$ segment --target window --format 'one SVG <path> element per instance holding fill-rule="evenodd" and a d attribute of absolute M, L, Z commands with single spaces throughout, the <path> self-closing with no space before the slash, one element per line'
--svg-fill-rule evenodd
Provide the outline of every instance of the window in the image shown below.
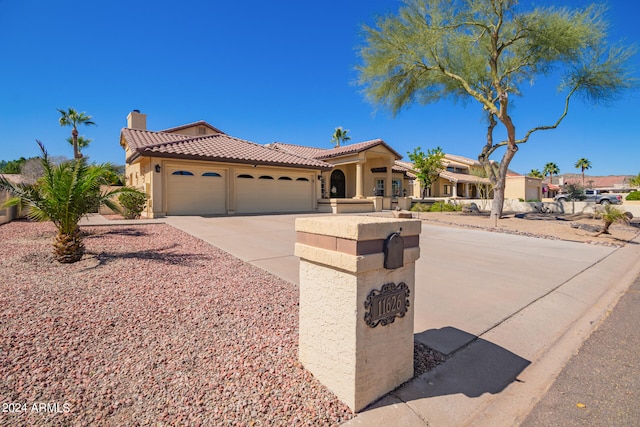
<path fill-rule="evenodd" d="M 259 179 L 267 180 L 271 180 L 275 179 L 271 176 L 270 176 L 262 175 L 264 176 L 260 176 Z"/>
<path fill-rule="evenodd" d="M 198 135 L 206 135 L 206 128 L 203 126 L 199 126 L 198 129 Z"/>
<path fill-rule="evenodd" d="M 378 179 L 376 180 L 375 195 L 378 196 L 384 196 L 384 179 Z"/>
<path fill-rule="evenodd" d="M 302 177 L 298 178 L 297 177 L 296 181 L 302 181 L 309 182 L 309 179 Z"/>
<path fill-rule="evenodd" d="M 399 197 L 401 194 L 402 184 L 401 180 L 395 179 L 392 182 L 393 197 Z"/>
<path fill-rule="evenodd" d="M 291 181 L 292 181 L 292 178 L 284 176 L 280 177 L 279 176 L 278 180 Z"/>
<path fill-rule="evenodd" d="M 214 172 L 206 172 L 202 174 L 202 176 L 213 177 L 220 177 L 222 176 L 218 173 Z"/>
<path fill-rule="evenodd" d="M 179 170 L 172 173 L 172 175 L 176 175 L 193 176 L 194 174 L 192 172 L 183 170 Z"/>
<path fill-rule="evenodd" d="M 249 179 L 253 179 L 253 176 L 246 174 L 239 174 L 237 178 Z"/>
<path fill-rule="evenodd" d="M 451 195 L 452 195 L 452 185 L 445 184 L 444 187 L 444 195 L 448 196 Z"/>

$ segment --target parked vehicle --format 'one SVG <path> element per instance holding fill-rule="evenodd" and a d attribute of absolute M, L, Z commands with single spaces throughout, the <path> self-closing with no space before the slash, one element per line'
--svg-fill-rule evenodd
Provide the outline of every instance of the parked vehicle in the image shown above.
<path fill-rule="evenodd" d="M 622 196 L 614 194 L 606 193 L 602 193 L 598 190 L 593 189 L 589 189 L 584 191 L 584 199 L 572 199 L 571 194 L 563 193 L 556 195 L 553 200 L 557 201 L 562 202 L 574 200 L 579 201 L 589 201 L 594 202 L 598 204 L 604 205 L 613 204 L 622 204 Z"/>

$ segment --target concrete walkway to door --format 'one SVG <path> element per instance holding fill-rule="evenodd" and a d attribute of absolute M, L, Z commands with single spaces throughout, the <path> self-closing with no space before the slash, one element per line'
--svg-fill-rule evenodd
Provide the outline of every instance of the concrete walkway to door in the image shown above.
<path fill-rule="evenodd" d="M 354 418 L 347 424 L 372 426 L 403 425 L 409 426 L 514 425 L 524 418 L 575 351 L 640 272 L 640 244 L 635 241 L 621 249 L 609 247 L 423 224 L 420 241 L 421 257 L 416 264 L 415 339 L 451 357 L 446 363 L 409 382 Z M 298 259 L 293 255 L 295 238 L 294 219 L 302 215 L 266 215 L 223 217 L 168 217 L 165 222 L 293 283 L 298 283 Z"/>

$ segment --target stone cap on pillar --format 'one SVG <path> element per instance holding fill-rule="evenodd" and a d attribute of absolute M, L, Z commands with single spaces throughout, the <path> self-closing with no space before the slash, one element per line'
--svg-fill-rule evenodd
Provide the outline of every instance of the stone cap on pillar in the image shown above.
<path fill-rule="evenodd" d="M 420 257 L 419 236 L 422 227 L 421 220 L 388 218 L 367 216 L 324 216 L 322 217 L 306 217 L 296 219 L 296 236 L 295 255 L 302 259 L 354 273 L 359 273 L 384 268 L 384 248 L 386 239 L 394 233 L 400 233 L 404 242 L 404 265 L 415 262 Z"/>

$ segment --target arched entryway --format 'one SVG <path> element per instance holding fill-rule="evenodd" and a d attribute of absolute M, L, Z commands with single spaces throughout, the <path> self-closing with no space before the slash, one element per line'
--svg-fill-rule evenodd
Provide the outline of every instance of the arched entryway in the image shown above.
<path fill-rule="evenodd" d="M 331 198 L 346 198 L 345 183 L 346 179 L 344 173 L 340 170 L 334 170 L 331 175 L 330 182 L 329 194 Z"/>

